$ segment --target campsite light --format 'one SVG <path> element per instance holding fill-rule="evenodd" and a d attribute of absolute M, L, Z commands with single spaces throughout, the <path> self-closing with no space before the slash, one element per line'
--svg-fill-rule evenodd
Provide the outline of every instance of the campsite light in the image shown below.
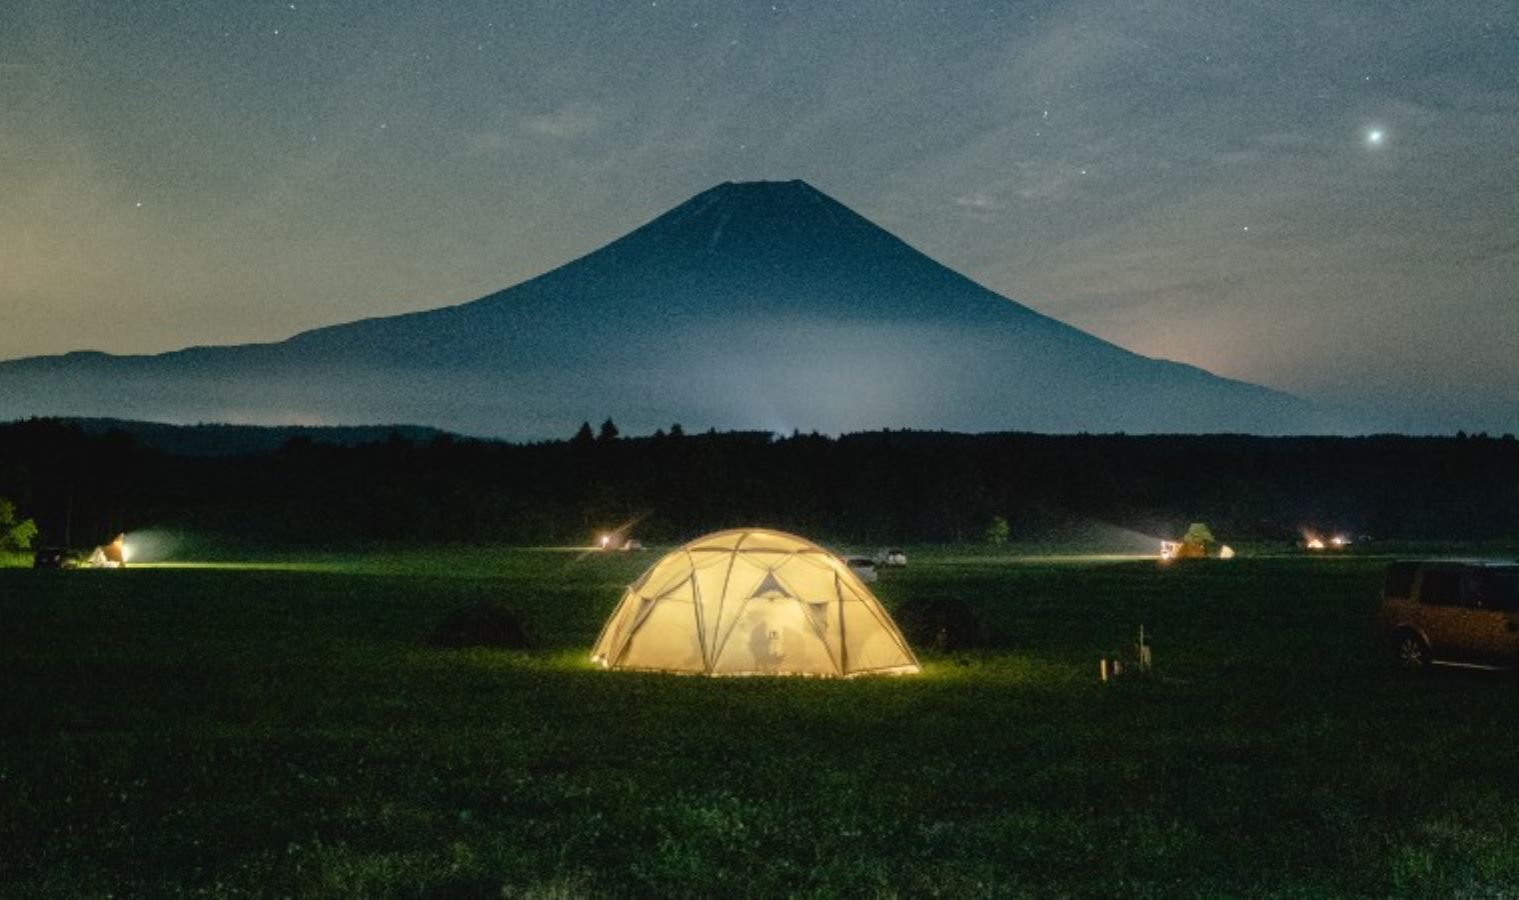
<path fill-rule="evenodd" d="M 1331 544 L 1336 548 L 1343 548 L 1350 543 L 1350 539 L 1343 535 L 1336 535 L 1331 538 Z"/>
<path fill-rule="evenodd" d="M 1219 552 L 1219 558 L 1227 560 L 1235 558 L 1235 552 L 1229 545 L 1223 545 Z"/>
<path fill-rule="evenodd" d="M 1305 546 L 1307 550 L 1316 551 L 1325 550 L 1325 544 L 1323 540 L 1316 536 L 1312 536 L 1307 539 Z"/>
<path fill-rule="evenodd" d="M 1161 561 L 1168 561 L 1176 558 L 1178 552 L 1179 544 L 1176 542 L 1162 540 L 1160 543 L 1160 557 Z"/>
<path fill-rule="evenodd" d="M 610 546 L 611 538 L 610 534 L 602 534 L 599 538 L 598 542 L 601 549 L 606 549 Z"/>

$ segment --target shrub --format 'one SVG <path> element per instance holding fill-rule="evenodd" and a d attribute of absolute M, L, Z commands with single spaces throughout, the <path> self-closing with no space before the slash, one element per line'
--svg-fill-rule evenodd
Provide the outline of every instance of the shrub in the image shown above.
<path fill-rule="evenodd" d="M 32 519 L 17 519 L 15 503 L 0 497 L 0 551 L 25 551 L 31 548 L 33 541 L 39 530 Z"/>
<path fill-rule="evenodd" d="M 946 651 L 952 651 L 976 648 L 984 645 L 985 637 L 979 618 L 966 602 L 958 598 L 941 598 L 910 599 L 896 612 L 896 619 L 909 643 L 916 649 Z"/>

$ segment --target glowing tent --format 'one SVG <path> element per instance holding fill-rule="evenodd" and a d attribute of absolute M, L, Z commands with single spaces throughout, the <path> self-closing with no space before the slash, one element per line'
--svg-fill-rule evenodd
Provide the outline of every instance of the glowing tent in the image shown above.
<path fill-rule="evenodd" d="M 837 556 L 803 539 L 776 531 L 755 528 L 718 532 L 696 540 L 664 556 L 629 587 L 600 634 L 592 654 L 593 660 L 608 668 L 698 673 L 713 675 L 788 674 L 841 677 L 871 674 L 905 674 L 919 671 L 916 659 L 880 602 Z"/>

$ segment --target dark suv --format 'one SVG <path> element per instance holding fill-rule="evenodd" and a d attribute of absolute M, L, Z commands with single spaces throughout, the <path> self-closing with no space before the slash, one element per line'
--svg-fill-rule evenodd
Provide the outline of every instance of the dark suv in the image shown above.
<path fill-rule="evenodd" d="M 37 569 L 58 569 L 72 567 L 76 561 L 73 554 L 67 548 L 55 547 L 44 547 L 36 550 L 33 559 L 33 567 Z"/>
<path fill-rule="evenodd" d="M 1381 608 L 1382 624 L 1390 635 L 1398 664 L 1409 669 L 1423 669 L 1432 664 L 1508 667 L 1519 663 L 1519 562 L 1418 561 L 1393 563 L 1386 571 Z"/>

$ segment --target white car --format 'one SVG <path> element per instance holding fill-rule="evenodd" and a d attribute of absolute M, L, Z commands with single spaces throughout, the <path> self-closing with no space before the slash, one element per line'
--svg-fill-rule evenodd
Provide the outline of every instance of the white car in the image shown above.
<path fill-rule="evenodd" d="M 878 576 L 875 560 L 864 557 L 849 557 L 845 559 L 845 565 L 863 582 L 869 583 L 877 580 Z"/>

